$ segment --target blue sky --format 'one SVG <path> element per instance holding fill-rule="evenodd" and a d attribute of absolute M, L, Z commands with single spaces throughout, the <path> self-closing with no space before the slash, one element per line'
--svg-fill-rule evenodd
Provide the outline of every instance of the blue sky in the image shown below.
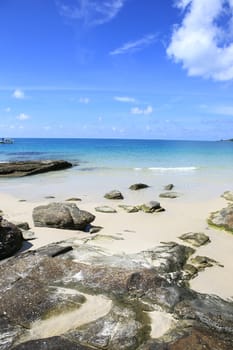
<path fill-rule="evenodd" d="M 0 137 L 70 137 L 180 139 L 213 140 L 233 137 L 233 0 L 55 0 L 1 0 L 0 5 Z"/>

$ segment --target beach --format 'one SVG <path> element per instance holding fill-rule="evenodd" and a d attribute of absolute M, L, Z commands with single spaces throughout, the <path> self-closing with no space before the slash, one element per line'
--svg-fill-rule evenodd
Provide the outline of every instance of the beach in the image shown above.
<path fill-rule="evenodd" d="M 207 219 L 211 213 L 221 209 L 227 205 L 227 201 L 220 196 L 227 188 L 224 184 L 217 184 L 210 180 L 207 187 L 205 179 L 197 181 L 197 175 L 193 173 L 166 174 L 153 176 L 137 172 L 133 179 L 131 173 L 120 175 L 115 173 L 111 178 L 108 172 L 97 175 L 92 173 L 85 177 L 82 171 L 80 177 L 69 174 L 69 170 L 19 179 L 8 179 L 1 188 L 6 190 L 1 193 L 1 209 L 6 219 L 12 222 L 28 222 L 31 229 L 35 234 L 35 239 L 25 243 L 22 250 L 36 249 L 45 245 L 75 237 L 82 244 L 99 246 L 107 250 L 110 254 L 119 253 L 132 254 L 158 246 L 162 242 L 174 241 L 180 244 L 185 244 L 178 237 L 187 232 L 202 232 L 209 236 L 211 242 L 196 249 L 196 255 L 202 255 L 207 256 L 219 262 L 224 267 L 216 266 L 206 269 L 198 274 L 191 282 L 191 288 L 203 293 L 215 294 L 225 299 L 232 298 L 233 282 L 231 277 L 232 271 L 232 260 L 233 238 L 231 233 L 208 226 Z M 88 232 L 48 228 L 35 227 L 32 218 L 33 208 L 54 202 L 65 202 L 71 197 L 79 197 L 80 201 L 74 202 L 80 209 L 88 211 L 96 216 L 93 225 L 103 227 L 96 237 Z M 128 213 L 118 206 L 121 204 L 132 205 L 142 204 L 151 200 L 159 201 L 165 212 L 149 214 L 141 211 L 134 213 Z M 174 181 L 175 191 L 180 195 L 174 199 L 159 197 L 159 193 L 164 192 L 163 186 L 167 184 L 172 177 Z M 124 200 L 110 200 L 104 198 L 105 191 L 118 188 L 124 195 Z M 151 187 L 136 191 L 129 190 L 128 186 L 141 178 Z M 117 213 L 98 213 L 95 208 L 104 205 L 116 209 Z"/>
<path fill-rule="evenodd" d="M 106 141 L 95 141 L 96 147 L 90 153 L 90 144 L 85 151 L 80 152 L 79 141 L 69 154 L 70 141 L 63 141 L 63 147 L 68 153 L 66 159 L 74 165 L 67 169 L 29 176 L 0 178 L 0 208 L 2 217 L 14 224 L 27 222 L 30 228 L 22 247 L 15 255 L 23 261 L 18 265 L 17 260 L 10 260 L 16 267 L 16 272 L 24 266 L 29 266 L 9 279 L 14 278 L 23 286 L 21 291 L 15 290 L 15 297 L 21 305 L 22 292 L 26 299 L 19 316 L 24 320 L 28 303 L 34 307 L 39 303 L 39 315 L 32 319 L 29 327 L 15 343 L 24 343 L 44 339 L 53 341 L 54 337 L 61 337 L 87 327 L 87 338 L 91 339 L 88 332 L 94 333 L 98 342 L 98 323 L 103 322 L 101 336 L 111 340 L 115 333 L 111 327 L 116 327 L 116 338 L 120 333 L 123 340 L 130 343 L 134 338 L 133 334 L 140 334 L 139 327 L 147 327 L 146 338 L 159 341 L 174 331 L 179 333 L 179 326 L 183 327 L 182 317 L 177 321 L 177 313 L 173 311 L 173 301 L 178 293 L 176 303 L 197 303 L 197 320 L 199 316 L 199 303 L 206 299 L 203 309 L 206 314 L 219 307 L 218 314 L 224 314 L 233 300 L 232 262 L 233 240 L 232 233 L 207 224 L 210 214 L 228 206 L 231 202 L 221 196 L 226 191 L 232 191 L 232 175 L 231 152 L 226 152 L 226 146 L 220 143 L 208 144 L 209 156 L 204 167 L 204 158 L 201 150 L 203 143 L 196 144 L 187 151 L 187 142 L 169 143 L 167 153 L 159 154 L 161 143 L 139 143 L 137 148 L 123 151 L 124 143 L 114 141 L 115 148 L 121 148 L 117 156 L 108 147 L 105 152 Z M 33 217 L 34 208 L 53 203 L 76 205 L 79 209 L 95 215 L 94 221 L 83 230 L 63 229 L 36 226 Z M 7 161 L 15 161 L 18 155 L 20 160 L 39 156 L 46 160 L 58 158 L 57 143 L 42 155 L 35 151 L 41 141 L 36 140 L 28 150 L 26 141 L 23 152 L 8 148 L 2 158 L 7 157 Z M 195 247 L 194 243 L 181 240 L 181 236 L 188 233 L 201 234 L 208 239 L 206 243 Z M 151 287 L 150 273 L 157 275 L 156 268 L 166 284 L 166 288 Z M 128 284 L 135 282 L 140 297 L 133 300 L 143 304 L 135 309 L 131 303 L 131 290 Z M 159 202 L 161 211 L 156 212 L 143 212 L 142 206 L 152 201 Z M 53 260 L 50 250 L 62 251 L 63 247 L 70 247 L 71 251 Z M 205 268 L 200 267 L 186 280 L 186 274 L 194 271 L 195 261 L 199 257 L 204 260 Z M 123 199 L 106 199 L 105 194 L 114 190 L 120 191 Z M 41 306 L 44 295 L 56 305 L 49 306 L 47 315 Z M 113 213 L 98 212 L 95 208 L 107 206 L 116 211 Z M 137 190 L 130 189 L 132 184 L 145 183 L 148 187 Z M 189 312 L 184 305 L 184 317 L 188 320 L 184 327 L 190 328 Z M 123 206 L 132 206 L 137 212 L 127 212 Z M 178 163 L 175 154 L 173 147 L 180 148 Z M 8 313 L 12 313 L 11 302 L 6 294 L 6 303 L 9 302 Z M 163 193 L 174 194 L 173 198 L 160 197 Z M 121 306 L 122 292 L 128 308 Z M 140 284 L 140 272 L 148 285 Z M 93 227 L 100 227 L 100 231 L 93 233 L 89 230 Z M 33 278 L 38 269 L 40 284 Z M 2 285 L 3 290 L 8 287 L 8 277 Z M 27 282 L 35 290 L 29 294 Z M 128 332 L 122 334 L 120 329 L 126 327 Z M 151 291 L 157 291 L 151 302 Z M 215 157 L 216 147 L 221 156 Z M 142 300 L 147 292 L 150 299 Z M 34 264 L 39 267 L 32 273 Z M 9 288 L 14 289 L 14 283 L 10 283 Z M 128 322 L 132 322 L 132 328 L 128 328 Z M 11 319 L 17 318 L 13 311 Z M 34 300 L 34 295 L 42 301 Z M 71 265 L 74 273 L 69 272 Z M 137 318 L 140 322 L 134 325 Z M 124 285 L 124 293 L 120 290 Z M 170 190 L 165 188 L 170 184 Z M 79 303 L 78 299 L 86 301 Z"/>

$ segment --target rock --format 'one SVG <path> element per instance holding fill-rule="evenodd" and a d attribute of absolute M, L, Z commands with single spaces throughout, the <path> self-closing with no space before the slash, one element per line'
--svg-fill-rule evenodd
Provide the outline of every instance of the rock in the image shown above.
<path fill-rule="evenodd" d="M 139 211 L 139 210 L 136 206 L 126 205 L 119 205 L 119 207 L 123 209 L 128 213 L 134 213 Z"/>
<path fill-rule="evenodd" d="M 26 231 L 30 229 L 30 227 L 28 223 L 26 222 L 14 222 L 14 223 L 19 229 L 24 230 Z"/>
<path fill-rule="evenodd" d="M 74 197 L 66 199 L 66 201 L 83 201 L 81 199 L 76 197 Z"/>
<path fill-rule="evenodd" d="M 97 233 L 103 229 L 103 227 L 99 226 L 91 226 L 89 230 L 89 233 L 92 234 Z"/>
<path fill-rule="evenodd" d="M 163 192 L 165 193 L 161 193 L 159 196 L 159 197 L 164 198 L 168 198 L 173 199 L 179 197 L 179 194 L 175 192 Z"/>
<path fill-rule="evenodd" d="M 229 231 L 233 232 L 233 205 L 229 205 L 229 206 L 211 214 L 208 220 L 208 223 L 217 227 L 225 229 Z"/>
<path fill-rule="evenodd" d="M 137 190 L 144 189 L 150 187 L 146 184 L 141 183 L 137 183 L 132 185 L 128 188 L 131 190 Z"/>
<path fill-rule="evenodd" d="M 4 259 L 11 256 L 21 249 L 23 242 L 23 237 L 21 231 L 18 227 L 11 223 L 1 217 L 0 218 L 0 260 Z"/>
<path fill-rule="evenodd" d="M 49 204 L 36 207 L 33 211 L 33 215 L 34 225 L 38 227 L 49 227 L 63 229 L 84 230 L 87 225 L 94 221 L 95 216 L 90 213 L 86 211 L 80 210 L 76 205 L 72 203 L 51 203 Z"/>
<path fill-rule="evenodd" d="M 120 199 L 124 199 L 124 198 L 121 192 L 117 190 L 112 190 L 114 191 L 111 191 L 105 194 L 104 197 L 108 199 L 112 199 L 116 200 Z"/>
<path fill-rule="evenodd" d="M 159 202 L 155 201 L 151 201 L 149 202 L 137 207 L 138 209 L 143 211 L 147 213 L 150 213 L 163 211 L 166 210 L 162 208 Z"/>
<path fill-rule="evenodd" d="M 2 350 L 35 350 L 60 349 L 95 350 L 202 350 L 206 349 L 231 350 L 233 341 L 233 303 L 214 296 L 202 294 L 189 289 L 186 282 L 185 270 L 188 260 L 195 250 L 190 247 L 172 242 L 165 243 L 157 247 L 135 254 L 111 254 L 108 250 L 86 244 L 80 245 L 76 238 L 48 245 L 34 251 L 29 251 L 0 262 L 0 344 Z M 160 336 L 153 339 L 149 313 L 156 310 L 175 320 Z M 73 325 L 80 317 L 79 310 L 84 319 L 84 323 Z M 108 304 L 107 310 L 105 305 L 106 299 Z M 86 321 L 88 314 L 92 317 Z M 87 314 L 84 310 L 87 305 Z"/>
<path fill-rule="evenodd" d="M 196 327 L 187 327 L 182 330 L 177 327 L 172 333 L 170 337 L 167 341 L 164 339 L 159 340 L 155 339 L 150 341 L 145 345 L 144 345 L 137 350 L 231 350 L 232 348 L 231 340 L 226 337 L 224 340 L 224 335 L 217 334 L 208 329 Z"/>
<path fill-rule="evenodd" d="M 225 191 L 222 195 L 221 197 L 222 197 L 227 200 L 229 201 L 233 201 L 233 192 L 229 191 Z"/>
<path fill-rule="evenodd" d="M 190 264 L 185 264 L 184 267 L 184 277 L 182 278 L 189 280 L 190 280 L 197 276 L 198 272 L 198 268 L 197 268 L 194 266 Z"/>
<path fill-rule="evenodd" d="M 43 198 L 48 199 L 54 199 L 56 197 L 54 196 L 48 195 L 50 196 L 46 196 Z"/>
<path fill-rule="evenodd" d="M 106 213 L 117 213 L 117 212 L 114 208 L 107 206 L 98 206 L 100 207 L 96 207 L 95 209 L 97 212 Z"/>
<path fill-rule="evenodd" d="M 173 184 L 169 184 L 165 186 L 164 185 L 164 190 L 169 191 L 173 189 L 174 187 L 174 185 Z"/>
<path fill-rule="evenodd" d="M 220 264 L 220 263 L 215 260 L 205 256 L 197 256 L 193 258 L 192 257 L 191 261 L 194 266 L 200 271 L 206 269 L 204 268 L 211 267 L 216 265 L 222 267 L 224 266 Z"/>
<path fill-rule="evenodd" d="M 95 234 L 97 235 L 89 236 L 89 237 L 84 239 L 84 241 L 85 243 L 93 241 L 95 242 L 104 241 L 102 242 L 107 241 L 124 240 L 122 237 L 111 235 Z"/>
<path fill-rule="evenodd" d="M 28 341 L 18 345 L 17 345 L 11 349 L 14 350 L 63 350 L 93 350 L 93 346 L 91 349 L 89 346 L 82 345 L 77 343 L 77 342 L 66 339 L 62 337 L 54 336 L 56 337 L 52 337 L 45 339 L 41 339 Z"/>
<path fill-rule="evenodd" d="M 77 330 L 69 333 L 70 339 L 75 339 L 82 343 L 86 344 L 94 349 L 124 350 L 129 350 L 138 349 L 138 347 L 144 338 L 149 336 L 149 319 L 141 311 L 136 309 L 137 303 L 135 300 L 135 308 L 130 305 L 120 305 L 114 305 L 108 315 L 90 324 L 83 327 L 83 329 Z M 142 320 L 144 317 L 144 323 Z"/>
<path fill-rule="evenodd" d="M 72 164 L 66 161 L 62 160 L 46 160 L 42 161 L 24 161 L 5 163 L 0 163 L 0 177 L 19 177 L 38 174 L 47 172 L 52 171 L 63 170 L 72 167 Z"/>
<path fill-rule="evenodd" d="M 188 232 L 190 233 L 186 233 L 180 236 L 179 235 L 179 239 L 184 240 L 186 242 L 191 244 L 196 247 L 199 247 L 205 244 L 210 242 L 210 240 L 208 236 L 203 233 L 198 233 Z"/>
<path fill-rule="evenodd" d="M 35 233 L 31 231 L 27 230 L 28 231 L 22 231 L 23 239 L 26 240 L 33 240 L 37 237 L 35 237 Z"/>

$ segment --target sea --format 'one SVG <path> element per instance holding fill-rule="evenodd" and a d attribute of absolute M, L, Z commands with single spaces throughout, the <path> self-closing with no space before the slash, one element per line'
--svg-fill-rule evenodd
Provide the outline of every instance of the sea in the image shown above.
<path fill-rule="evenodd" d="M 43 138 L 16 138 L 13 144 L 0 144 L 0 162 L 7 162 L 33 160 L 61 159 L 69 161 L 75 166 L 68 170 L 21 178 L 0 178 L 0 192 L 7 192 L 22 198 L 32 199 L 49 195 L 54 195 L 60 198 L 71 195 L 85 196 L 98 201 L 105 190 L 120 189 L 126 190 L 130 184 L 137 182 L 145 182 L 154 187 L 156 192 L 161 190 L 162 186 L 171 183 L 176 183 L 176 189 L 184 193 L 191 192 L 193 197 L 208 190 L 209 196 L 220 194 L 222 190 L 232 190 L 233 164 L 233 142 L 227 141 L 198 141 L 152 140 L 102 139 L 87 139 Z"/>

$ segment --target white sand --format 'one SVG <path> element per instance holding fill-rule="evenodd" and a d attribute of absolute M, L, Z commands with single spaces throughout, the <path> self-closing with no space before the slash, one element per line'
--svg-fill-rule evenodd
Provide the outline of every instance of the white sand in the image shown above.
<path fill-rule="evenodd" d="M 161 242 L 174 241 L 185 244 L 177 238 L 182 234 L 188 232 L 203 232 L 210 237 L 212 243 L 196 249 L 196 255 L 205 255 L 216 260 L 225 266 L 208 268 L 191 281 L 191 287 L 200 292 L 218 295 L 223 298 L 228 299 L 233 297 L 233 281 L 232 277 L 233 267 L 232 261 L 233 243 L 233 235 L 226 232 L 208 227 L 207 220 L 210 212 L 218 210 L 226 206 L 227 202 L 218 196 L 225 190 L 230 188 L 215 189 L 215 192 L 197 191 L 189 186 L 178 199 L 160 199 L 159 201 L 166 211 L 158 214 L 147 214 L 142 212 L 134 213 L 127 213 L 118 207 L 119 203 L 130 204 L 141 204 L 149 200 L 159 200 L 154 197 L 154 188 L 135 192 L 126 191 L 126 198 L 123 202 L 111 201 L 95 196 L 82 195 L 82 202 L 76 203 L 79 208 L 90 211 L 97 216 L 93 224 L 102 226 L 101 235 L 112 235 L 123 239 L 122 240 L 102 239 L 88 241 L 88 244 L 99 245 L 113 253 L 119 252 L 132 253 L 156 246 Z M 35 187 L 35 193 L 33 193 L 33 201 L 20 202 L 19 199 L 5 193 L 0 194 L 0 208 L 4 213 L 4 217 L 10 221 L 26 221 L 31 225 L 31 230 L 35 233 L 36 239 L 28 242 L 24 245 L 24 249 L 36 249 L 44 245 L 75 237 L 83 243 L 82 239 L 94 237 L 88 233 L 77 231 L 33 227 L 32 211 L 35 206 L 51 202 L 64 200 L 71 195 L 64 195 L 64 188 L 55 199 L 44 199 L 41 192 Z M 111 308 L 111 302 L 101 296 L 87 297 L 87 302 L 78 310 L 62 315 L 58 318 L 40 322 L 35 324 L 30 332 L 28 339 L 62 334 L 67 330 L 94 320 L 106 314 Z M 149 312 L 152 324 L 151 337 L 156 338 L 162 336 L 174 322 L 170 315 L 159 311 Z M 109 205 L 118 210 L 116 214 L 97 213 L 94 208 L 101 205 Z M 26 191 L 26 199 L 31 198 Z M 54 330 L 52 334 L 50 329 Z"/>
<path fill-rule="evenodd" d="M 94 321 L 101 317 L 105 316 L 111 309 L 112 305 L 112 301 L 104 296 L 100 295 L 95 296 L 84 294 L 86 298 L 85 303 L 81 307 L 69 312 L 60 314 L 50 318 L 43 320 L 37 321 L 33 323 L 31 328 L 27 335 L 20 340 L 20 342 L 24 342 L 30 340 L 47 338 L 48 337 L 57 336 L 65 333 L 80 326 Z"/>
<path fill-rule="evenodd" d="M 191 287 L 198 291 L 207 293 L 216 294 L 224 298 L 231 298 L 233 295 L 233 282 L 232 275 L 233 267 L 232 262 L 233 240 L 233 235 L 221 230 L 216 230 L 212 228 L 208 227 L 206 220 L 210 212 L 218 210 L 227 205 L 226 201 L 218 196 L 215 200 L 204 199 L 192 201 L 188 198 L 182 196 L 177 199 L 160 199 L 161 204 L 166 210 L 165 212 L 156 214 L 147 214 L 142 212 L 134 213 L 127 213 L 122 209 L 118 208 L 119 201 L 110 201 L 103 199 L 102 203 L 91 203 L 87 201 L 77 202 L 79 208 L 90 211 L 96 215 L 96 219 L 93 224 L 102 226 L 101 235 L 112 235 L 122 238 L 122 240 L 114 240 L 100 239 L 88 242 L 88 244 L 99 245 L 107 249 L 112 252 L 120 252 L 131 253 L 136 252 L 156 246 L 161 242 L 172 241 L 183 243 L 177 237 L 186 232 L 203 232 L 210 236 L 211 243 L 195 250 L 197 255 L 205 255 L 218 261 L 225 267 L 218 267 L 208 268 L 199 274 L 191 283 Z M 21 202 L 12 196 L 4 194 L 0 194 L 0 199 L 1 203 L 0 208 L 5 213 L 4 217 L 11 221 L 28 221 L 33 232 L 35 232 L 36 239 L 28 242 L 25 248 L 35 249 L 39 247 L 50 243 L 75 237 L 80 239 L 91 236 L 87 233 L 76 231 L 41 228 L 33 227 L 32 216 L 32 211 L 34 207 L 43 203 L 45 204 L 57 200 L 55 199 L 48 199 L 38 202 Z M 118 212 L 115 214 L 96 213 L 94 207 L 107 204 L 116 208 Z M 132 195 L 136 196 L 137 203 L 143 203 L 145 193 L 140 200 L 140 192 Z M 129 202 L 124 201 L 124 204 L 135 204 L 135 198 L 131 198 Z"/>

